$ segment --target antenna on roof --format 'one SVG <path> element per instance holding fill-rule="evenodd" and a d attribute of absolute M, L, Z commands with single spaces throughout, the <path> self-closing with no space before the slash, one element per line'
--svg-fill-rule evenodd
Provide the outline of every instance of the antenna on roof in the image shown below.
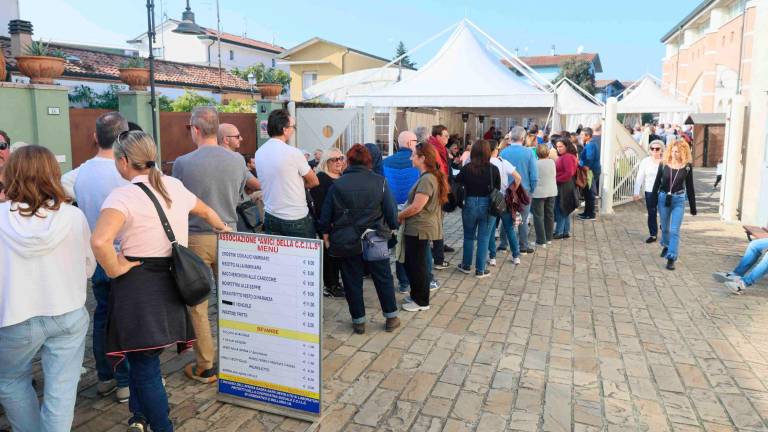
<path fill-rule="evenodd" d="M 244 26 L 243 37 L 244 39 L 247 38 L 247 31 L 248 21 L 247 17 L 245 17 L 243 18 L 244 22 Z"/>
<path fill-rule="evenodd" d="M 584 46 L 583 45 L 579 45 L 576 52 L 577 54 L 581 54 L 583 52 L 584 48 Z"/>

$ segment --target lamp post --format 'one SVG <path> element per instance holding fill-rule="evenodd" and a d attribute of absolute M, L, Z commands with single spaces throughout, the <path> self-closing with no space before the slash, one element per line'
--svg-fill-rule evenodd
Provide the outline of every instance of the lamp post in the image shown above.
<path fill-rule="evenodd" d="M 250 86 L 250 88 L 252 100 L 254 99 L 254 87 L 256 83 L 256 78 L 253 72 L 249 72 L 247 76 L 247 79 Z"/>

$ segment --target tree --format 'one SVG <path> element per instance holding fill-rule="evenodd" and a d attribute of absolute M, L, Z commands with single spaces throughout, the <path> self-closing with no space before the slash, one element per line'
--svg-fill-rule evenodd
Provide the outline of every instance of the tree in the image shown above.
<path fill-rule="evenodd" d="M 251 113 L 255 112 L 253 107 L 254 101 L 247 99 L 241 99 L 237 100 L 232 100 L 225 104 L 221 104 L 216 106 L 218 113 Z"/>
<path fill-rule="evenodd" d="M 401 56 L 402 56 L 408 52 L 403 42 L 401 40 L 396 48 L 396 52 L 393 60 Z M 417 64 L 411 60 L 408 55 L 401 59 L 401 65 L 408 68 L 415 69 Z"/>
<path fill-rule="evenodd" d="M 285 93 L 291 81 L 290 75 L 281 69 L 272 68 L 268 68 L 262 63 L 258 63 L 242 70 L 235 67 L 230 72 L 234 75 L 239 77 L 247 81 L 249 73 L 253 73 L 257 83 L 277 83 L 283 85 L 283 93 Z"/>
<path fill-rule="evenodd" d="M 170 105 L 173 112 L 191 112 L 194 107 L 201 106 L 215 106 L 216 102 L 215 99 L 203 96 L 193 91 L 185 90 L 184 94 L 173 101 Z"/>
<path fill-rule="evenodd" d="M 585 60 L 570 58 L 560 64 L 560 72 L 556 78 L 552 81 L 555 83 L 565 77 L 569 79 L 581 87 L 590 94 L 594 94 L 596 90 L 595 87 L 595 76 L 590 62 Z"/>
<path fill-rule="evenodd" d="M 71 106 L 76 107 L 118 110 L 118 98 L 117 93 L 119 89 L 118 86 L 113 84 L 106 91 L 99 93 L 95 92 L 92 88 L 84 85 L 77 86 L 71 90 L 68 96 L 69 100 Z"/>

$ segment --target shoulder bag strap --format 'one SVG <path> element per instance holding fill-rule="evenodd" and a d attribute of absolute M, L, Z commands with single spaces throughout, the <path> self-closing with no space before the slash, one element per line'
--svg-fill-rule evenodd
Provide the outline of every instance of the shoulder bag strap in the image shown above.
<path fill-rule="evenodd" d="M 175 236 L 173 232 L 170 224 L 158 200 L 152 191 L 143 183 L 135 183 L 135 185 L 142 189 L 152 201 L 155 207 L 161 221 L 164 230 L 166 234 L 168 239 L 172 244 L 177 242 Z"/>

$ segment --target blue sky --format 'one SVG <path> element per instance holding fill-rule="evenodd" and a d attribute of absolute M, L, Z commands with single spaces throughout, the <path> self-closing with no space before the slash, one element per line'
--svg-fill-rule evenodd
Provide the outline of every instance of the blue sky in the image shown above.
<path fill-rule="evenodd" d="M 641 2 L 624 0 L 541 0 L 537 1 L 501 0 L 472 1 L 468 0 L 398 0 L 378 1 L 324 0 L 262 1 L 220 0 L 222 30 L 240 35 L 246 30 L 249 37 L 275 43 L 288 48 L 315 36 L 327 39 L 387 58 L 392 57 L 397 42 L 401 40 L 411 48 L 466 16 L 512 52 L 517 47 L 521 55 L 548 54 L 553 43 L 558 53 L 574 53 L 580 45 L 586 52 L 599 52 L 604 71 L 598 78 L 635 79 L 648 72 L 659 75 L 664 48 L 658 39 L 698 4 L 700 0 L 645 0 Z M 146 30 L 146 13 L 144 0 L 117 1 L 113 0 L 19 0 L 22 18 L 33 22 L 36 38 L 119 45 Z M 215 0 L 189 0 L 198 24 L 216 28 Z M 156 16 L 159 23 L 163 12 L 171 18 L 179 19 L 185 7 L 185 0 L 156 0 Z M 419 64 L 424 64 L 437 50 L 444 38 L 418 51 L 412 58 Z"/>

